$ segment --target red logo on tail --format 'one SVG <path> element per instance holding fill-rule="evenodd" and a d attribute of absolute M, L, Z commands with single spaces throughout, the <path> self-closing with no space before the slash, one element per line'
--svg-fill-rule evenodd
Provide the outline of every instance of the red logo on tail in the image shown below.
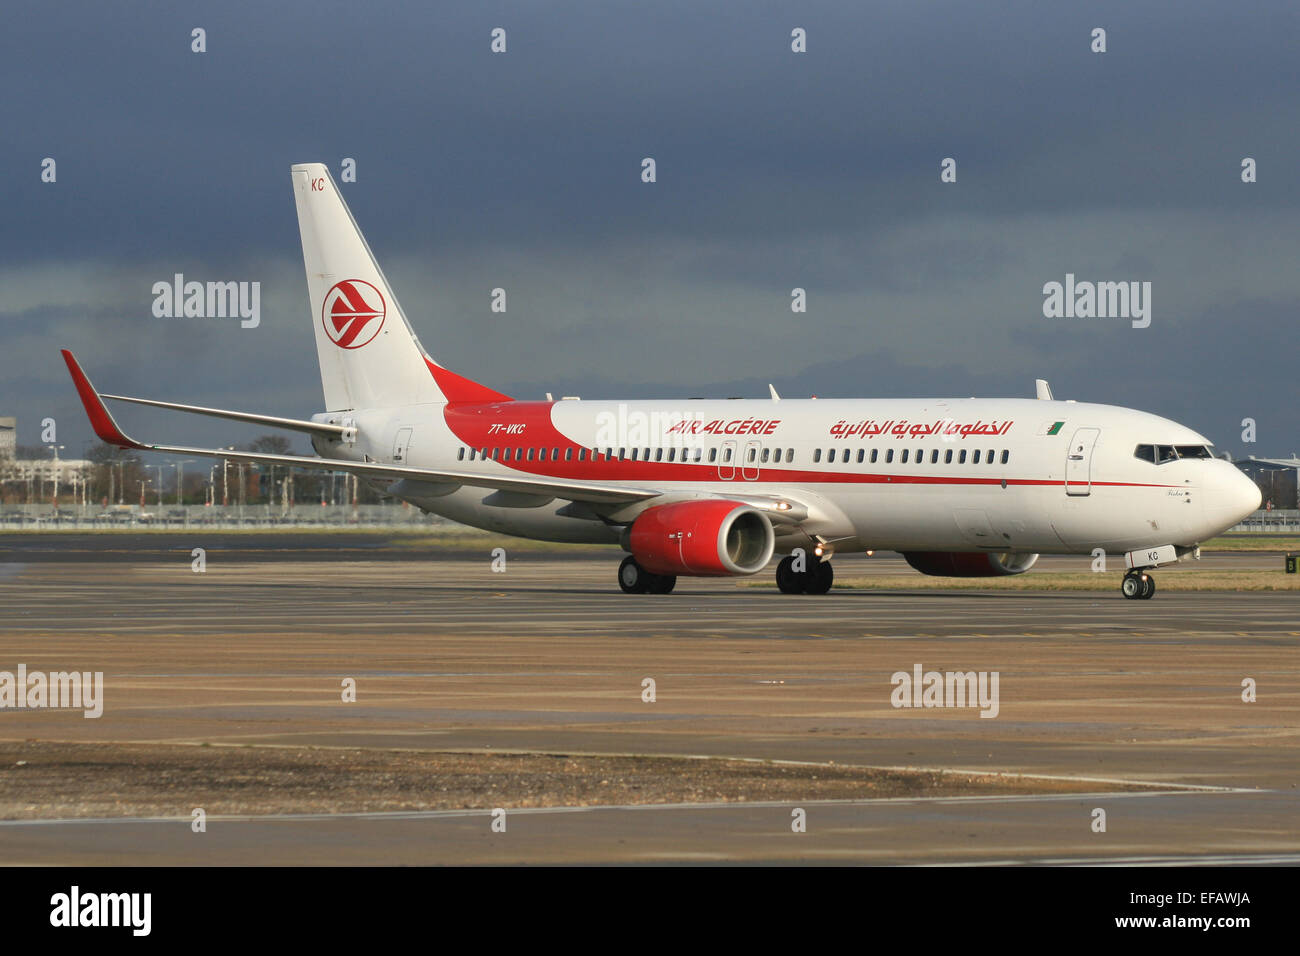
<path fill-rule="evenodd" d="M 324 299 L 322 311 L 322 324 L 329 338 L 339 347 L 349 349 L 360 348 L 374 339 L 381 329 L 386 315 L 386 307 L 383 296 L 375 286 L 363 280 L 353 279 L 338 282 L 327 293 Z"/>

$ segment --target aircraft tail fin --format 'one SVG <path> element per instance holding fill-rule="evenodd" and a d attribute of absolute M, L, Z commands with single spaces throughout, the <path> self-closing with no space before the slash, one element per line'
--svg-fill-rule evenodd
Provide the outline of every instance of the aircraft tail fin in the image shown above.
<path fill-rule="evenodd" d="M 510 401 L 509 397 L 440 367 L 426 354 L 329 172 L 322 163 L 293 165 L 292 176 L 326 410 L 332 411 L 436 402 L 477 402 Z"/>

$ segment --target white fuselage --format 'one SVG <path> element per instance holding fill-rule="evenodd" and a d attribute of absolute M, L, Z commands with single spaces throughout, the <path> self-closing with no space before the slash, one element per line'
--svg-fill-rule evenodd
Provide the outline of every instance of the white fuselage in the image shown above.
<path fill-rule="evenodd" d="M 833 542 L 835 550 L 998 551 L 1053 553 L 1122 552 L 1161 545 L 1192 547 L 1234 525 L 1258 501 L 1256 487 L 1229 462 L 1206 456 L 1156 463 L 1135 456 L 1138 445 L 1208 446 L 1206 438 L 1168 419 L 1116 406 L 1026 399 L 894 400 L 705 400 L 623 403 L 578 401 L 409 406 L 342 413 L 358 426 L 355 443 L 316 447 L 325 457 L 402 463 L 415 467 L 508 476 L 524 474 L 666 490 L 664 501 L 701 495 L 786 497 L 808 508 L 801 530 L 778 538 L 779 552 L 805 545 L 812 535 Z M 502 503 L 486 489 L 403 481 L 389 491 L 421 508 L 471 526 L 527 537 L 559 541 L 616 542 L 628 511 L 590 509 L 541 498 Z"/>

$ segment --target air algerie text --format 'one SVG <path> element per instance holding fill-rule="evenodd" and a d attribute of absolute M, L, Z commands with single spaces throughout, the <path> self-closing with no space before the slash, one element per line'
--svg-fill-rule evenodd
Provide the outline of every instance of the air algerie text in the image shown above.
<path fill-rule="evenodd" d="M 782 420 L 745 419 L 728 421 L 719 420 L 705 421 L 693 420 L 677 422 L 668 429 L 667 434 L 705 435 L 710 434 L 745 435 L 772 435 Z"/>

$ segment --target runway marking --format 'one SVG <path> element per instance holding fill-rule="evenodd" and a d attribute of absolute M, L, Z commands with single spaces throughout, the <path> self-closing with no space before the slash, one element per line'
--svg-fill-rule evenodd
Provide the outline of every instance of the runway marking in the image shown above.
<path fill-rule="evenodd" d="M 1024 860 L 993 860 L 938 862 L 930 862 L 914 865 L 922 867 L 970 867 L 1043 865 L 1055 866 L 1110 867 L 1146 866 L 1157 867 L 1207 866 L 1239 865 L 1244 866 L 1294 866 L 1300 863 L 1300 854 L 1240 855 L 1228 855 L 1221 854 L 1179 856 L 1171 855 L 1093 858 L 1085 857 L 1059 858 L 1036 858 Z"/>

